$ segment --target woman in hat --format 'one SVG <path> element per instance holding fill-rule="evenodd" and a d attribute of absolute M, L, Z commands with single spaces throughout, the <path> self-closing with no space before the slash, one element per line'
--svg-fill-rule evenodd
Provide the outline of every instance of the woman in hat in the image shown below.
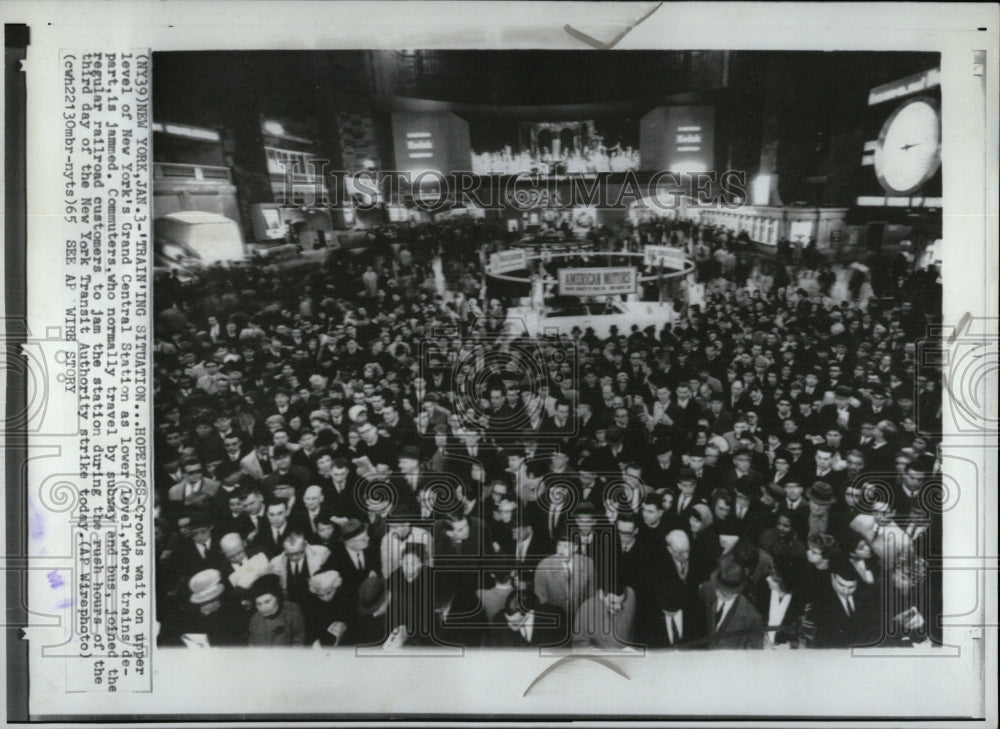
<path fill-rule="evenodd" d="M 254 582 L 250 592 L 256 611 L 250 620 L 249 631 L 249 646 L 301 646 L 305 644 L 306 630 L 305 622 L 301 609 L 294 603 L 286 601 L 280 586 L 279 576 L 275 574 L 268 574 L 260 577 Z"/>
<path fill-rule="evenodd" d="M 241 606 L 228 594 L 220 572 L 215 569 L 208 569 L 197 573 L 189 580 L 191 610 L 182 623 L 181 638 L 187 645 L 200 640 L 194 636 L 205 636 L 209 647 L 243 646 L 247 644 L 247 617 Z"/>

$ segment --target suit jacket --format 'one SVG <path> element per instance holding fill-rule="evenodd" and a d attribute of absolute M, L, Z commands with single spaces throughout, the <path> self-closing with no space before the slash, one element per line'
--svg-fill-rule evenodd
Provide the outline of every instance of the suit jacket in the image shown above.
<path fill-rule="evenodd" d="M 257 529 L 259 534 L 260 529 L 269 528 L 269 523 L 264 513 L 260 514 L 257 519 L 257 526 L 255 527 L 254 523 L 250 516 L 245 513 L 240 516 L 236 522 L 237 532 L 246 539 Z M 255 544 L 258 540 L 256 534 L 252 540 Z"/>
<path fill-rule="evenodd" d="M 226 561 L 221 552 L 218 539 L 213 535 L 210 545 L 204 557 L 201 556 L 200 552 L 191 539 L 184 539 L 174 554 L 172 555 L 178 576 L 183 581 L 182 590 L 187 591 L 187 580 L 196 573 L 208 569 L 217 569 L 221 572 Z"/>
<path fill-rule="evenodd" d="M 471 455 L 468 448 L 465 444 L 453 444 L 446 447 L 443 459 L 439 459 L 438 466 L 441 471 L 454 475 L 468 487 L 473 482 L 472 475 L 473 466 L 479 465 L 484 475 L 489 471 L 494 471 L 496 467 L 496 454 L 494 450 L 480 442 L 475 448 L 476 456 Z"/>
<path fill-rule="evenodd" d="M 271 526 L 266 517 L 263 517 L 259 526 L 257 535 L 252 542 L 252 546 L 267 555 L 269 560 L 275 557 L 283 551 L 283 541 L 293 529 L 292 523 L 287 523 L 282 529 L 277 540 L 274 539 L 273 531 Z"/>
<path fill-rule="evenodd" d="M 319 640 L 320 645 L 331 647 L 335 645 L 344 646 L 354 645 L 354 637 L 351 624 L 355 622 L 354 606 L 346 600 L 342 593 L 338 591 L 330 602 L 322 602 L 317 596 L 310 594 L 301 605 L 306 625 L 306 639 L 307 645 Z M 333 634 L 329 632 L 329 627 L 335 622 L 342 622 L 348 627 L 338 640 Z"/>
<path fill-rule="evenodd" d="M 689 649 L 706 647 L 705 613 L 695 598 L 684 604 L 680 611 L 682 624 L 681 628 L 682 634 L 678 639 L 675 632 L 672 637 L 668 632 L 666 625 L 666 616 L 661 612 L 657 615 L 657 619 L 646 621 L 642 631 L 637 634 L 637 642 L 650 649 Z"/>
<path fill-rule="evenodd" d="M 816 592 L 812 602 L 811 620 L 815 626 L 816 631 L 813 646 L 819 648 L 844 648 L 871 645 L 877 642 L 880 636 L 881 620 L 874 602 L 869 599 L 872 593 L 859 590 L 853 596 L 855 611 L 854 616 L 848 616 L 828 577 Z"/>
<path fill-rule="evenodd" d="M 657 580 L 657 585 L 664 585 L 669 584 L 679 586 L 684 592 L 686 597 L 683 603 L 695 605 L 698 593 L 699 582 L 693 574 L 692 564 L 689 557 L 687 572 L 684 580 L 680 577 L 677 567 L 668 551 L 664 558 L 660 561 L 659 566 L 660 571 Z"/>
<path fill-rule="evenodd" d="M 330 567 L 339 573 L 343 581 L 340 589 L 352 603 L 356 599 L 358 588 L 372 570 L 380 575 L 382 571 L 379 544 L 373 539 L 364 553 L 364 568 L 359 570 L 341 541 L 336 542 L 329 560 Z"/>
<path fill-rule="evenodd" d="M 540 502 L 534 502 L 525 507 L 525 517 L 530 520 L 533 527 L 533 531 L 539 550 L 543 551 L 548 555 L 554 554 L 556 541 L 561 532 L 565 530 L 569 516 L 569 510 L 564 508 L 557 512 L 551 509 L 544 509 Z M 553 513 L 556 517 L 554 527 L 552 529 Z"/>
<path fill-rule="evenodd" d="M 892 444 L 887 442 L 881 446 L 870 448 L 866 455 L 866 471 L 877 473 L 895 473 L 895 449 Z"/>
<path fill-rule="evenodd" d="M 395 509 L 405 509 L 413 511 L 418 509 L 420 493 L 433 484 L 450 484 L 448 476 L 440 477 L 421 469 L 416 473 L 416 489 L 410 482 L 410 477 L 399 474 L 392 476 L 390 480 L 396 495 L 396 504 Z"/>
<path fill-rule="evenodd" d="M 535 609 L 534 623 L 530 641 L 525 639 L 520 632 L 510 630 L 502 612 L 491 627 L 489 643 L 494 647 L 503 648 L 550 647 L 564 646 L 570 641 L 571 633 L 569 621 L 563 609 L 553 605 L 542 604 Z"/>
<path fill-rule="evenodd" d="M 356 479 L 349 474 L 343 490 L 338 491 L 334 485 L 332 479 L 326 479 L 318 477 L 316 483 L 321 486 L 324 495 L 323 508 L 329 510 L 334 516 L 343 517 L 354 517 L 360 519 L 362 515 L 361 508 L 356 499 Z"/>
<path fill-rule="evenodd" d="M 308 578 L 330 568 L 328 564 L 331 555 L 330 550 L 323 546 L 308 544 L 305 549 L 306 587 L 305 595 L 308 595 Z M 288 558 L 283 552 L 271 559 L 269 565 L 269 572 L 277 574 L 280 580 L 282 589 L 288 591 Z M 299 602 L 293 596 L 288 596 L 294 602 Z"/>
<path fill-rule="evenodd" d="M 838 418 L 838 410 L 836 404 L 830 404 L 822 407 L 819 412 L 820 418 L 824 427 L 839 427 L 854 433 L 860 432 L 860 422 L 863 416 L 863 411 L 859 408 L 849 405 L 847 411 L 849 413 L 846 427 L 840 424 Z"/>
<path fill-rule="evenodd" d="M 231 459 L 227 453 L 225 458 L 221 460 L 215 468 L 214 473 L 217 479 L 224 481 L 230 475 L 242 471 L 242 463 L 245 455 L 238 456 L 235 460 Z"/>
<path fill-rule="evenodd" d="M 763 649 L 764 623 L 759 611 L 745 595 L 739 594 L 720 625 L 716 626 L 715 619 L 717 607 L 717 595 L 711 582 L 704 582 L 699 589 L 699 595 L 703 606 L 707 628 L 708 647 L 712 649 Z"/>
<path fill-rule="evenodd" d="M 519 543 L 514 542 L 514 558 L 517 566 L 517 570 L 523 573 L 528 573 L 528 578 L 533 578 L 535 572 L 540 562 L 552 553 L 546 551 L 546 543 L 542 540 L 538 539 L 533 533 L 531 538 L 527 542 L 523 559 L 518 556 Z"/>

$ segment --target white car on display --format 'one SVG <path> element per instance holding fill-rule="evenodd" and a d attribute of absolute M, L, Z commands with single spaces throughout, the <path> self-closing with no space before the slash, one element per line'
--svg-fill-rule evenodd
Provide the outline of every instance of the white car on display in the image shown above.
<path fill-rule="evenodd" d="M 617 327 L 618 333 L 628 335 L 634 324 L 641 330 L 653 325 L 658 332 L 666 323 L 673 323 L 677 315 L 671 302 L 627 301 L 613 295 L 602 301 L 579 302 L 567 305 L 551 304 L 540 307 L 533 307 L 524 299 L 522 305 L 508 309 L 505 323 L 508 333 L 515 336 L 525 334 L 534 337 L 553 335 L 571 335 L 576 327 L 583 333 L 590 327 L 599 338 L 610 337 L 612 326 Z"/>

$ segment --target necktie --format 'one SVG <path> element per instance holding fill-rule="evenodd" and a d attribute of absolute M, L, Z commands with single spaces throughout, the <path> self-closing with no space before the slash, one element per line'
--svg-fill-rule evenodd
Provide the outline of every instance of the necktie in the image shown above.
<path fill-rule="evenodd" d="M 678 577 L 682 580 L 686 580 L 687 575 L 688 571 L 688 562 L 678 563 L 677 567 Z"/>
<path fill-rule="evenodd" d="M 204 544 L 199 543 L 196 545 L 200 555 L 203 560 L 206 556 L 206 549 Z"/>
<path fill-rule="evenodd" d="M 725 603 L 720 603 L 720 604 L 716 612 L 716 627 L 718 628 L 723 618 L 724 612 Z"/>
<path fill-rule="evenodd" d="M 275 544 L 278 545 L 280 544 L 280 531 L 277 529 L 273 529 L 273 536 Z"/>
<path fill-rule="evenodd" d="M 676 616 L 671 617 L 671 623 L 675 642 L 680 640 L 683 636 L 679 625 L 676 620 Z"/>
<path fill-rule="evenodd" d="M 855 610 L 852 596 L 847 598 L 848 616 L 852 618 L 855 614 Z"/>
<path fill-rule="evenodd" d="M 359 552 L 353 552 L 355 564 L 358 570 L 364 570 L 364 562 L 363 553 Z"/>

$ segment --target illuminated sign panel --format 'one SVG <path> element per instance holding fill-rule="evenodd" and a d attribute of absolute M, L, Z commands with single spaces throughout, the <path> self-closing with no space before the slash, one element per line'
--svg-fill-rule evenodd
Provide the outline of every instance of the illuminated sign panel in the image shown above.
<path fill-rule="evenodd" d="M 594 296 L 637 293 L 637 269 L 633 267 L 616 267 L 614 268 L 572 268 L 558 269 L 558 285 L 560 295 L 583 296 Z"/>

